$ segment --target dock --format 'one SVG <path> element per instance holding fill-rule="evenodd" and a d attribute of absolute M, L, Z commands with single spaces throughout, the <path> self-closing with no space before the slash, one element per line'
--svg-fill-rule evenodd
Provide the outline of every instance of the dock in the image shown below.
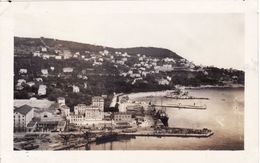
<path fill-rule="evenodd" d="M 206 138 L 211 136 L 215 133 L 212 132 L 200 134 L 190 133 L 182 133 L 184 134 L 180 133 L 153 133 L 155 132 L 148 133 L 144 133 L 139 132 L 135 133 L 119 133 L 120 136 L 135 136 L 152 137 L 189 137 L 202 138 Z"/>
<path fill-rule="evenodd" d="M 153 107 L 160 108 L 172 108 L 187 109 L 193 109 L 202 110 L 206 110 L 207 108 L 207 106 L 205 105 L 186 105 L 176 104 L 173 104 L 169 105 L 152 105 Z"/>

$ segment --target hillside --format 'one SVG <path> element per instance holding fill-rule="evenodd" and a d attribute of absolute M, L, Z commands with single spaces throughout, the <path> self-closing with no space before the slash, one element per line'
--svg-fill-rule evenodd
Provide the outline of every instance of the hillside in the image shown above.
<path fill-rule="evenodd" d="M 198 87 L 207 85 L 224 87 L 244 86 L 244 72 L 238 70 L 204 66 L 199 66 L 183 58 L 177 54 L 167 49 L 151 47 L 119 48 L 106 47 L 95 45 L 45 38 L 24 38 L 14 37 L 14 99 L 24 99 L 33 97 L 40 98 L 47 98 L 54 101 L 58 96 L 69 97 L 67 101 L 69 106 L 80 103 L 90 103 L 90 98 L 94 95 L 107 95 L 110 97 L 115 93 L 125 92 L 124 93 L 144 91 L 157 91 L 169 89 L 173 89 L 178 85 L 193 87 Z M 43 94 L 39 94 L 40 85 L 44 85 L 45 91 Z"/>

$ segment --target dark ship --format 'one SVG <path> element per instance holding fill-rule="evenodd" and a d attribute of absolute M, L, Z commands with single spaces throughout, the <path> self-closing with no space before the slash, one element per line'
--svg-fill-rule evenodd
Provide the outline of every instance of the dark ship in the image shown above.
<path fill-rule="evenodd" d="M 169 118 L 165 111 L 161 110 L 158 110 L 155 115 L 155 117 L 156 119 L 161 121 L 164 126 L 164 127 L 168 127 L 168 122 Z"/>
<path fill-rule="evenodd" d="M 158 126 L 158 120 L 160 124 L 160 122 L 164 125 L 161 127 L 168 127 L 168 122 L 169 118 L 165 111 L 165 109 L 163 107 L 160 109 L 156 111 L 155 106 L 156 105 L 154 105 L 150 102 L 149 101 L 149 106 L 148 106 L 150 111 L 149 113 L 153 116 L 155 123 L 156 126 Z"/>

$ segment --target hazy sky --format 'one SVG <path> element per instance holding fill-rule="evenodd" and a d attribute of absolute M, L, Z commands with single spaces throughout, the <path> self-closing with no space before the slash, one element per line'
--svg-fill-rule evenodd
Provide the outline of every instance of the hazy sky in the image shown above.
<path fill-rule="evenodd" d="M 124 11 L 123 13 L 104 12 L 104 7 L 95 6 L 95 12 L 90 12 L 90 6 L 84 5 L 74 6 L 72 10 L 69 6 L 55 5 L 50 4 L 46 5 L 34 4 L 19 5 L 15 6 L 15 35 L 25 37 L 47 37 L 74 41 L 92 44 L 96 44 L 118 48 L 125 47 L 150 46 L 167 48 L 175 52 L 185 58 L 197 64 L 219 66 L 217 67 L 244 69 L 244 15 L 237 13 L 224 14 L 218 13 L 170 13 L 150 12 L 136 13 Z"/>

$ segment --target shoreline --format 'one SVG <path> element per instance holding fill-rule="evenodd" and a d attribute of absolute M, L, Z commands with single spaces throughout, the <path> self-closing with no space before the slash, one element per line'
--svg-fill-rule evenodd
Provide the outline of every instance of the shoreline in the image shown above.
<path fill-rule="evenodd" d="M 237 85 L 225 86 L 219 86 L 209 85 L 205 85 L 197 87 L 184 87 L 185 89 L 192 90 L 207 89 L 232 89 L 243 88 L 244 90 L 245 86 L 243 85 L 239 85 L 241 84 Z"/>
<path fill-rule="evenodd" d="M 165 96 L 170 92 L 174 90 L 163 90 L 161 91 L 140 92 L 126 93 L 119 93 L 115 95 L 121 97 L 125 96 L 128 96 L 130 98 L 138 98 L 152 96 Z M 204 85 L 206 86 L 194 87 L 184 87 L 185 90 L 196 90 L 213 89 L 244 89 L 244 87 L 243 85 L 231 86 L 220 86 L 208 85 Z"/>

